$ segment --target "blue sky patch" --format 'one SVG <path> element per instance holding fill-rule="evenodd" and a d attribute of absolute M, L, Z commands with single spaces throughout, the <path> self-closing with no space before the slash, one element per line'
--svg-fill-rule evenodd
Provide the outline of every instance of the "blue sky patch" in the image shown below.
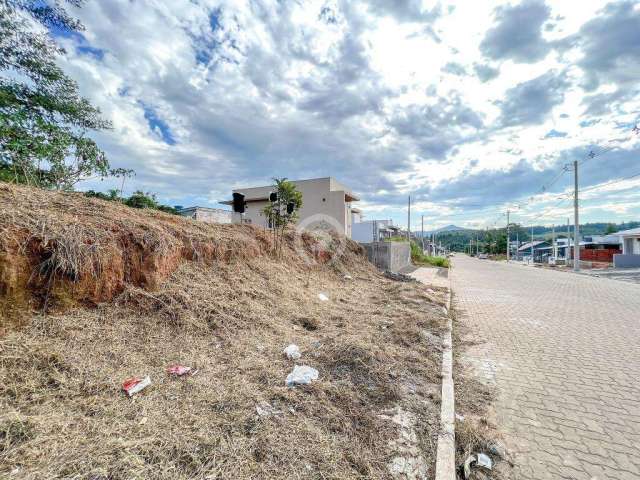
<path fill-rule="evenodd" d="M 144 116 L 147 121 L 150 128 L 153 132 L 160 136 L 165 143 L 169 145 L 175 145 L 176 141 L 167 123 L 157 115 L 156 111 L 151 107 L 141 102 L 144 112 Z"/>
<path fill-rule="evenodd" d="M 546 134 L 544 138 L 562 138 L 567 136 L 567 132 L 563 132 L 552 129 Z"/>
<path fill-rule="evenodd" d="M 103 60 L 106 50 L 98 48 L 91 45 L 83 34 L 79 32 L 58 27 L 54 25 L 49 27 L 49 31 L 54 38 L 62 38 L 71 40 L 75 45 L 76 51 L 82 54 L 91 56 L 98 60 Z"/>

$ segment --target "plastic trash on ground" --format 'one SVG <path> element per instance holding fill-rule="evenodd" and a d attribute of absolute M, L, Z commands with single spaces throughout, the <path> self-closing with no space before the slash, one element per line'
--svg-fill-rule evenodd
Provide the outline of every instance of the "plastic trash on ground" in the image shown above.
<path fill-rule="evenodd" d="M 282 411 L 278 410 L 272 405 L 265 401 L 260 401 L 256 406 L 256 411 L 258 415 L 262 417 L 266 417 L 274 415 L 278 415 L 282 413 Z"/>
<path fill-rule="evenodd" d="M 151 380 L 148 375 L 141 379 L 137 377 L 133 377 L 128 379 L 123 382 L 122 388 L 130 398 L 131 397 L 145 388 L 151 384 Z"/>
<path fill-rule="evenodd" d="M 487 455 L 483 453 L 478 453 L 476 462 L 478 466 L 483 467 L 488 469 L 492 469 L 493 463 L 490 457 Z"/>
<path fill-rule="evenodd" d="M 319 374 L 317 370 L 311 367 L 305 365 L 301 366 L 295 365 L 293 371 L 287 376 L 286 381 L 286 385 L 290 387 L 297 385 L 305 385 L 309 384 L 313 381 L 318 379 Z"/>
<path fill-rule="evenodd" d="M 175 364 L 177 365 L 172 365 L 167 368 L 167 372 L 168 374 L 178 376 L 182 376 L 188 374 L 193 374 L 196 372 L 192 370 L 192 367 Z"/>
<path fill-rule="evenodd" d="M 347 274 L 345 274 L 343 278 L 346 280 L 351 280 L 354 278 L 351 275 Z"/>
<path fill-rule="evenodd" d="M 323 293 L 319 293 L 318 296 L 319 300 L 323 301 L 327 301 L 329 300 L 328 296 Z"/>
<path fill-rule="evenodd" d="M 301 358 L 301 353 L 298 346 L 294 344 L 290 344 L 284 349 L 283 353 L 291 360 L 297 360 Z"/>
<path fill-rule="evenodd" d="M 462 467 L 464 479 L 467 480 L 471 476 L 471 472 L 472 466 L 476 466 L 485 468 L 491 470 L 493 465 L 493 462 L 489 456 L 483 453 L 479 453 L 476 455 L 471 455 L 467 457 Z"/>

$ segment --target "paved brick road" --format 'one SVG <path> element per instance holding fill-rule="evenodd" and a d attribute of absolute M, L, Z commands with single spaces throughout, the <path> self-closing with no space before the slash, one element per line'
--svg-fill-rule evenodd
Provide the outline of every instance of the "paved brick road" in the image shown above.
<path fill-rule="evenodd" d="M 640 286 L 623 282 L 458 256 L 451 274 L 455 304 L 475 333 L 486 339 L 486 344 L 474 347 L 467 354 L 485 380 L 497 384 L 498 396 L 496 403 L 497 418 L 517 462 L 514 479 L 640 479 Z"/>

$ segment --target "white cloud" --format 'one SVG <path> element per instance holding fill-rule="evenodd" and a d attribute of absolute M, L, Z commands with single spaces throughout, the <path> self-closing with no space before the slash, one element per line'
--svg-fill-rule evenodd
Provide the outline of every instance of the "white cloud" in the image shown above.
<path fill-rule="evenodd" d="M 616 58 L 607 62 L 601 35 L 604 28 L 614 29 L 617 21 L 629 33 L 640 24 L 640 12 L 601 1 L 583 2 L 578 10 L 569 2 L 526 1 L 500 5 L 488 0 L 452 4 L 411 0 L 400 2 L 321 0 L 304 2 L 250 1 L 145 1 L 108 0 L 87 2 L 77 13 L 86 26 L 86 42 L 105 53 L 101 59 L 83 52 L 68 41 L 63 66 L 79 82 L 82 91 L 113 121 L 114 130 L 95 135 L 115 166 L 135 168 L 137 175 L 128 187 L 154 191 L 165 201 L 182 204 L 213 203 L 227 196 L 233 186 L 259 184 L 275 176 L 294 178 L 333 175 L 357 190 L 370 214 L 403 222 L 407 193 L 415 194 L 417 214 L 425 213 L 433 224 L 494 221 L 485 214 L 536 194 L 543 183 L 564 165 L 612 138 L 628 135 L 631 126 L 639 120 L 640 94 L 615 61 L 631 56 L 636 40 L 606 46 Z M 584 182 L 603 183 L 631 168 L 639 147 L 637 141 L 622 143 L 615 156 L 616 168 L 604 156 L 593 161 L 601 168 L 585 171 Z M 634 206 L 611 211 L 612 220 L 640 213 Z M 527 20 L 533 14 L 523 37 L 517 23 Z M 603 211 L 588 209 L 585 219 L 604 215 Z M 606 68 L 599 73 L 593 69 L 596 59 Z"/>

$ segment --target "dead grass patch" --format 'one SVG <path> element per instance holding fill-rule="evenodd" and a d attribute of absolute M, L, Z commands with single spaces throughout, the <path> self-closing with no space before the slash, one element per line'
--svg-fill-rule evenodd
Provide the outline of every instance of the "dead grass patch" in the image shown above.
<path fill-rule="evenodd" d="M 398 406 L 415 416 L 420 451 L 432 472 L 439 421 L 440 345 L 444 319 L 440 301 L 419 284 L 387 281 L 362 258 L 358 246 L 349 241 L 343 257 L 331 264 L 305 262 L 288 243 L 287 254 L 278 259 L 269 254 L 269 238 L 256 228 L 234 226 L 209 226 L 157 213 L 141 212 L 74 195 L 46 192 L 28 200 L 28 189 L 0 187 L 0 197 L 14 195 L 17 201 L 34 207 L 34 215 L 13 225 L 7 207 L 0 211 L 0 228 L 29 240 L 17 246 L 5 238 L 2 249 L 13 264 L 3 270 L 9 276 L 23 271 L 14 266 L 26 260 L 29 269 L 40 268 L 44 257 L 24 253 L 47 245 L 66 260 L 52 260 L 40 275 L 56 277 L 49 298 L 60 302 L 65 291 L 71 301 L 46 315 L 33 313 L 22 328 L 8 330 L 0 340 L 0 403 L 7 414 L 0 417 L 0 477 L 13 473 L 21 478 L 161 479 L 292 478 L 389 478 L 388 464 L 396 453 L 392 441 L 398 437 L 398 427 L 380 414 Z M 294 366 L 281 352 L 290 343 L 298 344 L 303 356 L 298 362 L 319 369 L 320 379 L 306 387 L 286 388 L 284 379 Z M 131 400 L 120 391 L 123 379 L 149 374 L 153 384 Z M 63 223 L 81 226 L 82 246 L 59 247 L 51 238 L 59 239 Z M 198 368 L 196 376 L 173 378 L 166 375 L 167 366 L 176 362 Z M 260 417 L 255 406 L 267 402 L 275 413 Z M 45 225 L 46 236 L 36 232 L 38 222 Z M 33 283 L 25 289 L 33 297 L 38 291 Z M 320 302 L 317 293 L 324 292 L 330 301 Z M 24 280 L 7 282 L 10 290 Z"/>

